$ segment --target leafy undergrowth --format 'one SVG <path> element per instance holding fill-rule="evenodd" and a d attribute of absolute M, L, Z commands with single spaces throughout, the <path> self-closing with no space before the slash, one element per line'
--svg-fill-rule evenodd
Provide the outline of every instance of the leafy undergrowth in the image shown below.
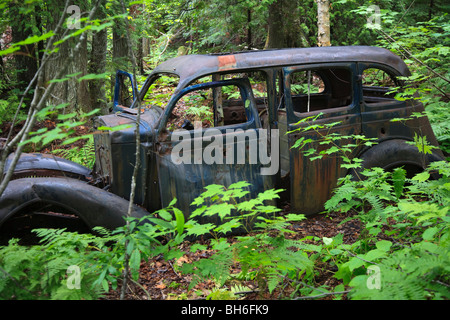
<path fill-rule="evenodd" d="M 360 173 L 366 178 L 356 182 L 349 176 L 342 179 L 332 198 L 325 205 L 328 213 L 306 218 L 291 214 L 288 204 L 280 211 L 270 204 L 280 190 L 267 190 L 251 200 L 239 201 L 246 193 L 247 182 L 239 182 L 227 188 L 215 185 L 208 186 L 203 194 L 191 204 L 198 207 L 191 216 L 220 216 L 222 224 L 196 224 L 194 220 L 184 221 L 184 215 L 172 205 L 156 212 L 151 225 L 136 228 L 136 222 L 131 222 L 131 229 L 123 228 L 103 237 L 93 237 L 42 229 L 39 234 L 46 239 L 41 246 L 27 252 L 13 244 L 0 249 L 0 271 L 7 276 L 0 277 L 0 298 L 5 295 L 10 299 L 120 299 L 122 272 L 127 252 L 132 276 L 128 282 L 125 299 L 136 300 L 227 299 L 267 300 L 294 299 L 444 299 L 450 298 L 449 281 L 450 168 L 448 162 L 436 162 L 424 171 L 411 178 L 406 178 L 406 171 L 400 168 L 388 173 L 378 167 Z M 67 290 L 68 278 L 66 268 L 78 264 L 83 270 L 82 291 Z M 231 229 L 244 226 L 247 218 L 255 219 L 261 232 L 251 232 L 246 236 L 223 237 Z M 42 276 L 42 264 L 51 271 L 46 278 Z M 201 239 L 194 242 L 186 241 L 188 236 L 196 236 Z M 264 213 L 273 218 L 262 218 L 259 213 Z M 208 240 L 201 238 L 207 234 L 214 236 Z M 232 211 L 239 212 L 239 216 L 230 215 Z M 20 288 L 36 288 L 21 291 Z M 165 241 L 157 240 L 161 235 Z"/>
<path fill-rule="evenodd" d="M 308 218 L 290 213 L 289 206 L 281 211 L 269 203 L 281 190 L 266 190 L 253 199 L 238 202 L 247 192 L 248 183 L 242 182 L 225 187 L 211 184 L 192 204 L 197 206 L 187 222 L 181 211 L 175 207 L 176 199 L 168 206 L 141 220 L 129 219 L 127 225 L 111 232 L 97 228 L 98 236 L 80 234 L 61 230 L 41 229 L 36 231 L 43 241 L 40 246 L 25 248 L 12 241 L 7 247 L 0 247 L 0 297 L 11 299 L 120 299 L 122 279 L 128 279 L 126 299 L 145 300 L 215 299 L 220 300 L 243 299 L 251 300 L 314 299 L 363 299 L 415 300 L 430 299 L 441 300 L 449 298 L 450 184 L 450 166 L 445 162 L 431 164 L 427 170 L 409 179 L 403 169 L 386 172 L 379 168 L 362 171 L 367 178 L 358 182 L 345 177 L 333 196 L 326 204 L 327 213 Z M 75 278 L 66 273 L 73 266 L 80 268 L 79 290 L 73 290 Z M 246 228 L 251 225 L 255 231 L 238 235 L 225 237 L 233 228 Z M 222 223 L 212 224 L 193 220 L 198 216 L 204 218 L 218 216 Z M 122 277 L 123 270 L 130 270 L 130 278 Z M 434 172 L 440 174 L 439 179 L 429 179 Z M 187 241 L 194 235 L 198 241 Z M 211 235 L 208 240 L 202 239 L 203 235 Z"/>
<path fill-rule="evenodd" d="M 64 140 L 60 139 L 56 139 L 43 146 L 39 144 L 34 143 L 30 143 L 26 148 L 26 152 L 32 152 L 51 153 L 59 149 L 63 149 L 68 150 L 74 148 L 82 148 L 86 143 L 86 139 L 80 139 L 72 143 L 66 144 L 62 144 Z M 47 119 L 42 121 L 38 121 L 33 128 L 33 132 L 37 132 L 40 130 L 50 131 L 55 129 L 59 123 L 53 120 Z M 74 127 L 69 136 L 70 137 L 82 137 L 87 135 L 92 132 L 92 128 L 86 125 L 79 125 Z M 3 122 L 0 127 L 0 138 L 6 139 L 11 129 L 11 122 Z M 12 128 L 12 137 L 14 137 L 22 128 L 25 122 L 26 121 L 20 121 Z"/>
<path fill-rule="evenodd" d="M 139 274 L 138 284 L 131 282 L 128 286 L 128 292 L 125 299 L 130 300 L 173 300 L 186 299 L 190 300 L 205 299 L 213 293 L 218 291 L 217 284 L 210 280 L 198 283 L 193 289 L 188 288 L 192 281 L 192 275 L 180 273 L 177 269 L 182 263 L 189 263 L 210 257 L 214 254 L 214 250 L 204 250 L 191 253 L 190 248 L 194 243 L 184 242 L 179 248 L 186 253 L 181 258 L 170 261 L 165 260 L 162 255 L 153 258 L 141 263 Z M 314 237 L 318 239 L 332 238 L 339 234 L 343 234 L 343 242 L 349 244 L 354 243 L 358 238 L 360 230 L 360 223 L 356 221 L 341 222 L 355 213 L 344 214 L 335 212 L 328 214 L 319 214 L 310 216 L 306 219 L 289 225 L 288 229 L 294 232 L 288 235 L 290 239 L 300 240 L 309 237 Z M 289 298 L 293 290 L 291 286 L 277 288 L 271 293 L 267 290 L 261 290 L 257 281 L 236 282 L 225 283 L 221 291 L 235 293 L 231 297 L 224 294 L 223 299 L 229 298 L 247 300 L 261 300 L 284 299 Z M 317 270 L 315 281 L 315 287 L 327 287 L 329 291 L 334 291 L 333 288 L 342 285 L 342 281 L 335 278 L 336 267 L 324 263 L 321 267 L 316 266 Z M 116 290 L 111 290 L 101 299 L 109 299 L 114 300 L 120 298 L 121 288 L 120 284 Z M 236 264 L 231 267 L 233 274 L 239 274 L 241 270 L 240 265 Z M 317 299 L 328 300 L 337 297 L 327 293 Z M 211 240 L 198 240 L 196 244 L 208 245 Z M 229 236 L 226 241 L 231 244 L 236 240 Z M 289 208 L 287 204 L 282 211 L 289 212 Z M 341 294 L 342 299 L 346 299 L 346 294 Z M 319 290 L 315 295 L 320 295 Z"/>

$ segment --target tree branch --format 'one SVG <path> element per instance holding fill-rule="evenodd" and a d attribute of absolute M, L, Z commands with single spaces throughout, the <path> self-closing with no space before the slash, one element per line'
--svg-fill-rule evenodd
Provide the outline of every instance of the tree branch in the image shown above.
<path fill-rule="evenodd" d="M 135 105 L 137 110 L 136 123 L 136 149 L 135 153 L 136 159 L 132 177 L 130 195 L 129 200 L 129 204 L 127 213 L 127 217 L 131 217 L 131 215 L 134 203 L 137 175 L 139 171 L 140 163 L 140 149 L 141 145 L 140 136 L 140 98 L 138 93 L 137 95 Z M 128 241 L 126 238 L 125 243 L 124 272 L 123 273 L 123 284 L 121 289 L 120 300 L 123 300 L 125 297 L 127 287 L 127 283 L 129 276 L 129 256 L 127 252 Z M 128 50 L 129 55 L 132 62 L 133 72 L 133 81 L 136 82 L 136 73 L 137 65 L 133 50 L 132 44 L 130 39 L 129 26 L 127 17 L 125 17 L 127 38 Z M 126 14 L 126 8 L 123 0 L 120 0 L 122 8 L 123 13 Z M 126 236 L 128 236 L 129 228 L 130 224 L 128 218 L 126 222 L 127 232 Z M 136 86 L 136 83 L 132 83 L 132 86 Z"/>

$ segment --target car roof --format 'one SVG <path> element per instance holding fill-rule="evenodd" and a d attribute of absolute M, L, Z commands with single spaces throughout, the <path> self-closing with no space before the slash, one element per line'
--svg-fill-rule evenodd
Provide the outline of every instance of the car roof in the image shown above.
<path fill-rule="evenodd" d="M 207 54 L 185 55 L 176 57 L 168 60 L 160 64 L 153 70 L 151 75 L 157 73 L 168 73 L 178 75 L 180 78 L 178 88 L 182 88 L 187 84 L 194 80 L 210 74 L 219 73 L 236 72 L 246 70 L 288 66 L 303 64 L 323 63 L 334 62 L 353 62 L 376 63 L 385 65 L 396 70 L 398 74 L 406 76 L 410 74 L 408 68 L 401 58 L 384 48 L 369 46 L 331 46 L 327 47 L 294 48 L 284 49 L 258 50 L 234 53 L 216 54 Z"/>

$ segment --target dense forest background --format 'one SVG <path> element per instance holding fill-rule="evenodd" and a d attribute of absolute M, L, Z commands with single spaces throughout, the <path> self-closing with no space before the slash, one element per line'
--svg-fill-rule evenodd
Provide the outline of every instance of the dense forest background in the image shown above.
<path fill-rule="evenodd" d="M 160 62 L 179 55 L 268 49 L 273 48 L 354 45 L 372 45 L 387 48 L 402 57 L 411 69 L 414 86 L 407 87 L 396 99 L 415 97 L 422 100 L 440 146 L 448 158 L 450 152 L 449 73 L 450 37 L 450 2 L 443 0 L 338 0 L 334 1 L 314 0 L 84 0 L 0 0 L 0 177 L 7 155 L 13 151 L 53 152 L 74 135 L 80 137 L 75 153 L 64 153 L 90 167 L 94 158 L 86 120 L 93 115 L 111 112 L 115 72 L 119 69 L 133 72 L 141 84 L 149 72 Z M 48 241 L 40 247 L 24 248 L 14 242 L 0 249 L 0 298 L 27 299 L 97 299 L 100 294 L 110 293 L 114 299 L 124 271 L 130 271 L 136 291 L 146 298 L 234 298 L 249 293 L 258 298 L 280 298 L 309 299 L 347 296 L 354 299 L 449 299 L 449 276 L 450 208 L 450 170 L 446 161 L 409 179 L 400 168 L 392 174 L 375 170 L 363 181 L 344 180 L 327 206 L 327 215 L 300 226 L 300 217 L 289 216 L 264 222 L 265 233 L 244 237 L 232 244 L 218 237 L 209 242 L 197 243 L 189 248 L 182 244 L 184 221 L 173 220 L 169 209 L 159 214 L 167 218 L 166 229 L 121 230 L 104 238 L 43 230 L 39 233 Z M 84 264 L 82 290 L 71 291 L 68 285 L 67 266 Z M 384 271 L 383 290 L 371 291 L 366 286 L 367 272 L 374 264 Z M 441 179 L 431 182 L 431 170 L 440 171 Z M 163 233 L 169 240 L 162 244 L 153 240 Z M 216 187 L 215 193 L 230 197 L 229 191 Z M 5 190 L 8 179 L 1 179 L 0 194 Z M 276 198 L 276 192 L 272 192 L 263 199 Z M 427 146 L 425 138 L 415 143 Z M 128 288 L 122 285 L 121 299 Z"/>
<path fill-rule="evenodd" d="M 106 113 L 111 99 L 112 76 L 117 68 L 131 71 L 131 60 L 128 49 L 130 43 L 138 66 L 137 74 L 144 75 L 160 62 L 180 54 L 206 53 L 289 47 L 308 47 L 320 45 L 318 27 L 323 19 L 317 4 L 324 2 L 328 9 L 330 45 L 374 45 L 386 47 L 400 55 L 410 63 L 421 81 L 426 81 L 428 89 L 448 100 L 448 80 L 447 73 L 449 30 L 449 4 L 444 0 L 358 1 L 349 0 L 331 1 L 244 0 L 206 1 L 199 0 L 173 1 L 147 0 L 143 1 L 115 0 L 100 1 L 94 16 L 89 22 L 88 15 L 96 1 L 68 1 L 44 0 L 25 1 L 2 0 L 0 27 L 2 33 L 0 69 L 0 118 L 4 121 L 11 120 L 22 95 L 41 65 L 45 50 L 51 39 L 55 50 L 48 64 L 44 66 L 41 80 L 43 85 L 54 78 L 61 66 L 68 66 L 64 76 L 77 73 L 69 81 L 61 82 L 46 100 L 46 104 L 69 103 L 68 109 L 88 112 L 99 107 Z M 74 59 L 67 61 L 69 52 L 80 38 L 84 30 L 86 34 Z M 79 81 L 75 79 L 94 72 L 104 77 Z M 28 90 L 22 108 L 26 111 L 34 90 Z M 66 20 L 53 37 L 49 37 L 57 26 L 61 15 Z M 74 22 L 79 16 L 82 20 Z M 128 44 L 127 33 L 131 40 Z"/>

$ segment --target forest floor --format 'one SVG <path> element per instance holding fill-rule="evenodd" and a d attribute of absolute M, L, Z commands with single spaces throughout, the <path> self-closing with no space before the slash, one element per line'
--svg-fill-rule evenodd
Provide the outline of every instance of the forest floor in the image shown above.
<path fill-rule="evenodd" d="M 175 265 L 179 261 L 166 261 L 161 257 L 156 257 L 145 262 L 141 262 L 138 284 L 131 282 L 128 286 L 126 300 L 175 300 L 179 299 L 194 300 L 204 300 L 216 287 L 215 283 L 209 280 L 198 284 L 192 290 L 188 288 L 192 280 L 192 275 L 184 275 L 177 271 Z M 359 235 L 360 225 L 356 220 L 340 223 L 352 214 L 344 214 L 332 213 L 327 215 L 319 214 L 308 217 L 304 220 L 297 222 L 288 228 L 294 232 L 288 236 L 292 239 L 302 239 L 306 237 L 331 238 L 340 233 L 344 234 L 344 242 L 349 244 L 355 242 Z M 259 291 L 258 284 L 253 281 L 247 281 L 240 284 L 250 289 L 238 296 L 243 300 L 270 300 L 289 299 L 292 289 L 277 289 L 270 293 L 266 290 Z M 316 278 L 315 287 L 326 286 L 331 290 L 342 282 L 334 277 L 336 270 L 330 270 L 325 262 Z M 189 247 L 193 243 L 186 243 L 181 247 L 187 253 L 178 260 L 187 263 L 208 257 L 211 253 L 204 251 L 193 253 L 189 251 Z M 115 300 L 120 298 L 121 287 L 111 291 L 104 299 Z M 322 300 L 334 299 L 334 295 L 325 295 Z M 240 271 L 238 266 L 231 272 L 236 273 Z M 233 237 L 229 237 L 228 242 L 234 241 Z M 284 210 L 288 212 L 289 206 Z M 345 294 L 341 298 L 346 299 Z"/>
<path fill-rule="evenodd" d="M 181 249 L 187 253 L 177 261 L 166 261 L 160 256 L 141 263 L 138 284 L 129 281 L 126 300 L 174 300 L 178 299 L 197 300 L 205 299 L 217 286 L 213 281 L 201 282 L 191 289 L 188 288 L 192 280 L 192 275 L 184 275 L 177 271 L 176 264 L 183 262 L 190 262 L 209 257 L 214 252 L 200 251 L 193 253 L 189 251 L 189 247 L 192 243 L 185 242 Z M 353 213 L 344 214 L 333 213 L 329 214 L 316 214 L 289 226 L 293 233 L 289 235 L 292 239 L 302 239 L 306 237 L 316 237 L 320 239 L 324 237 L 331 238 L 340 233 L 344 234 L 344 243 L 353 243 L 358 238 L 360 229 L 357 220 L 341 223 L 346 218 Z M 291 291 L 282 289 L 274 290 L 271 294 L 266 290 L 259 290 L 257 283 L 250 281 L 241 284 L 250 289 L 240 296 L 242 300 L 275 300 L 289 298 Z M 330 289 L 342 283 L 333 277 L 336 270 L 328 270 L 328 265 L 324 264 L 316 278 L 315 288 L 325 285 Z M 54 141 L 49 145 L 40 149 L 32 147 L 28 152 L 35 152 L 50 153 L 55 150 L 82 146 L 84 141 L 80 140 L 73 144 L 65 146 L 61 145 L 61 141 Z M 109 300 L 119 300 L 121 290 L 120 286 L 117 290 L 112 290 L 102 299 Z M 55 125 L 53 121 L 48 120 L 36 124 L 36 130 L 46 127 L 51 130 Z M 90 131 L 89 126 L 81 126 L 76 129 L 76 135 L 83 135 Z M 0 137 L 6 137 L 9 127 L 7 123 L 0 128 L 1 132 Z M 289 204 L 286 204 L 283 209 L 284 213 L 289 213 Z M 14 128 L 16 134 L 20 128 L 20 124 Z M 326 296 L 321 299 L 332 299 L 334 296 Z M 236 241 L 232 237 L 228 237 L 228 242 Z M 209 240 L 199 241 L 197 241 L 205 245 Z M 236 274 L 240 270 L 233 270 Z M 238 269 L 239 265 L 234 267 Z"/>

